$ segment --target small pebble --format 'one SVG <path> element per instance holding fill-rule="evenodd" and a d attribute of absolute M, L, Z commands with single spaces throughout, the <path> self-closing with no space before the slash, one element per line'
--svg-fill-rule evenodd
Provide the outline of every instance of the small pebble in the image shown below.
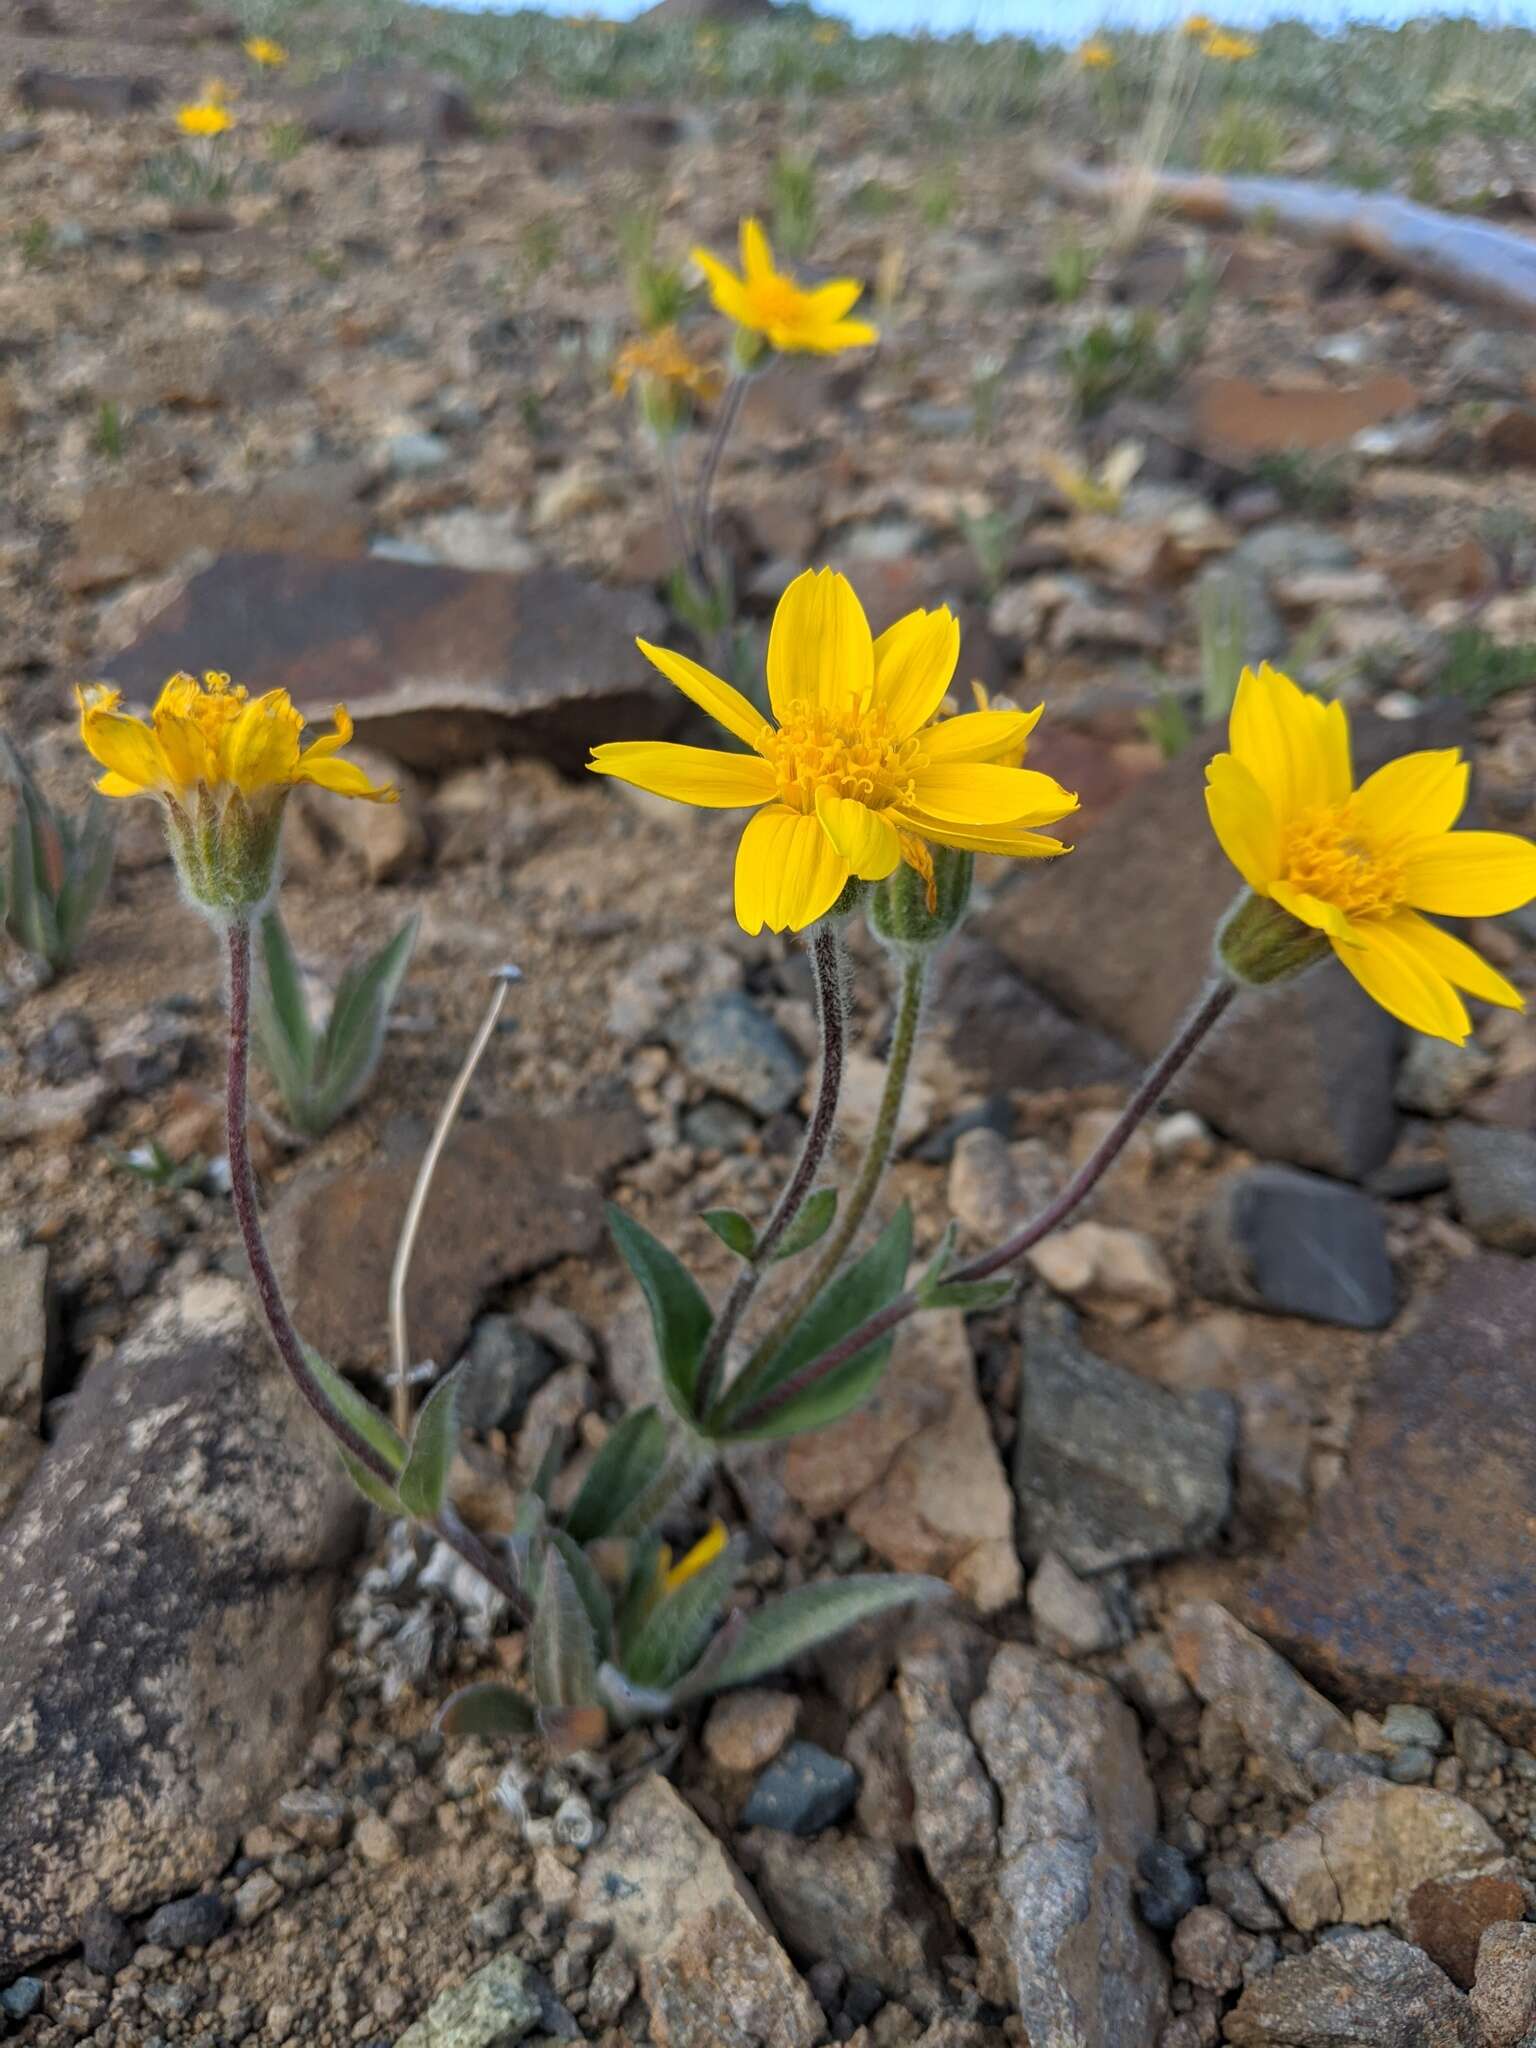
<path fill-rule="evenodd" d="M 1436 1752 L 1445 1746 L 1446 1736 L 1442 1724 L 1434 1714 L 1423 1707 L 1406 1703 L 1395 1703 L 1388 1706 L 1381 1720 L 1381 1734 L 1389 1746 L 1398 1747 L 1408 1745 L 1421 1746 Z"/>
<path fill-rule="evenodd" d="M 1426 1782 L 1432 1777 L 1435 1765 L 1435 1752 L 1419 1744 L 1405 1744 L 1387 1761 L 1385 1775 L 1391 1782 L 1399 1784 L 1416 1784 Z"/>
<path fill-rule="evenodd" d="M 205 1892 L 174 1900 L 159 1908 L 151 1917 L 144 1931 L 146 1941 L 173 1953 L 192 1947 L 203 1947 L 218 1939 L 225 1931 L 229 1920 L 229 1907 L 218 1894 Z"/>
<path fill-rule="evenodd" d="M 23 1976 L 16 1979 L 0 1993 L 0 2008 L 10 2019 L 20 2022 L 30 2017 L 41 2008 L 44 1996 L 44 1986 L 40 1980 L 29 1976 Z"/>
<path fill-rule="evenodd" d="M 107 1978 L 115 1977 L 131 1960 L 136 1944 L 122 1919 L 102 1901 L 87 1910 L 79 1926 L 83 1958 L 88 1969 Z"/>
<path fill-rule="evenodd" d="M 744 1827 L 763 1826 L 798 1835 L 813 1835 L 834 1824 L 848 1812 L 858 1794 L 859 1776 L 851 1765 L 809 1742 L 795 1741 L 759 1776 L 740 1818 Z"/>
<path fill-rule="evenodd" d="M 1202 1905 L 1206 1890 L 1198 1873 L 1192 1870 L 1184 1854 L 1170 1842 L 1159 1839 L 1150 1844 L 1138 1858 L 1138 1871 L 1143 1882 L 1137 1885 L 1137 1898 L 1143 1919 L 1155 1930 L 1167 1931 L 1180 1924 L 1191 1913 Z"/>
<path fill-rule="evenodd" d="M 1456 1756 L 1467 1771 L 1480 1775 L 1486 1775 L 1503 1766 L 1510 1754 L 1507 1745 L 1478 1717 L 1468 1714 L 1456 1716 L 1453 1728 L 1453 1742 Z"/>

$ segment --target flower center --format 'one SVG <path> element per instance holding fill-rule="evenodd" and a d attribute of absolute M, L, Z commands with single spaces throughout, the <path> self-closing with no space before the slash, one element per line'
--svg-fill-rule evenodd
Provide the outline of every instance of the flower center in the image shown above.
<path fill-rule="evenodd" d="M 754 280 L 750 287 L 750 297 L 754 316 L 766 326 L 785 326 L 794 324 L 799 317 L 803 294 L 792 278 L 776 274 Z"/>
<path fill-rule="evenodd" d="M 1283 878 L 1290 885 L 1336 907 L 1348 917 L 1386 917 L 1404 900 L 1402 860 L 1375 844 L 1361 828 L 1353 801 L 1341 805 L 1316 808 L 1301 815 L 1286 828 L 1282 853 Z"/>
<path fill-rule="evenodd" d="M 926 759 L 917 737 L 904 738 L 893 732 L 884 714 L 877 709 L 833 713 L 797 702 L 779 727 L 766 732 L 759 746 L 776 773 L 780 801 L 801 812 L 813 811 L 818 790 L 854 800 L 877 812 L 913 802 L 915 775 Z"/>

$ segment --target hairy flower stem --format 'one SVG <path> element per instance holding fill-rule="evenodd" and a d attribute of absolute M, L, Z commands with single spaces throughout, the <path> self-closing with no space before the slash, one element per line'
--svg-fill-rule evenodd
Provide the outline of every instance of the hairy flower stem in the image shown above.
<path fill-rule="evenodd" d="M 729 1344 L 777 1248 L 809 1195 L 831 1140 L 841 1092 L 846 1040 L 846 1010 L 843 945 L 839 928 L 832 919 L 824 919 L 814 928 L 812 950 L 823 1061 L 817 1097 L 798 1161 L 757 1239 L 753 1258 L 742 1267 L 714 1323 L 700 1362 L 696 1385 L 694 1414 L 702 1423 L 714 1402 Z"/>
<path fill-rule="evenodd" d="M 835 1276 L 854 1241 L 883 1180 L 894 1145 L 916 1043 L 926 987 L 929 955 L 926 949 L 908 954 L 902 972 L 897 1014 L 890 1047 L 883 1090 L 875 1124 L 845 1208 L 814 1269 L 756 1347 L 748 1369 L 776 1354 L 805 1310 Z"/>
<path fill-rule="evenodd" d="M 695 566 L 702 586 L 706 591 L 714 589 L 712 555 L 713 531 L 713 495 L 725 449 L 739 419 L 752 373 L 738 370 L 722 398 L 699 478 L 695 502 L 694 533 L 696 551 Z"/>
<path fill-rule="evenodd" d="M 1157 1060 L 1149 1068 L 1113 1126 L 1056 1197 L 1031 1220 L 996 1247 L 943 1274 L 945 1285 L 984 1280 L 1019 1258 L 1068 1219 L 1098 1184 L 1144 1119 L 1228 1009 L 1239 989 L 1231 981 L 1213 981 Z M 905 1290 L 839 1342 L 759 1400 L 747 1405 L 733 1423 L 739 1429 L 753 1428 L 896 1329 L 922 1305 L 917 1290 Z"/>
<path fill-rule="evenodd" d="M 251 934 L 248 919 L 236 916 L 227 921 L 229 988 L 229 1043 L 226 1110 L 226 1138 L 235 1215 L 244 1244 L 258 1301 L 276 1350 L 295 1386 L 338 1447 L 370 1474 L 392 1490 L 399 1475 L 384 1455 L 333 1409 L 309 1363 L 286 1304 L 261 1226 L 256 1183 L 248 1145 L 248 1087 L 251 975 Z M 499 1593 L 526 1624 L 532 1611 L 525 1593 L 508 1567 L 465 1527 L 451 1508 L 446 1508 L 427 1525 Z"/>

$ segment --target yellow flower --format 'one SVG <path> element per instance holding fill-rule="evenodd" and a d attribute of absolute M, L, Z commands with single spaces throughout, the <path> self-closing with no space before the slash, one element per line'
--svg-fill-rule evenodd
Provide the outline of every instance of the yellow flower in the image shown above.
<path fill-rule="evenodd" d="M 1058 490 L 1076 510 L 1089 514 L 1116 514 L 1122 507 L 1126 491 L 1146 458 L 1142 443 L 1128 440 L 1117 445 L 1106 458 L 1096 478 L 1091 471 L 1080 469 L 1051 453 L 1040 457 L 1041 468 Z"/>
<path fill-rule="evenodd" d="M 395 788 L 375 786 L 357 763 L 339 758 L 354 729 L 344 707 L 334 709 L 335 732 L 300 749 L 304 720 L 282 688 L 253 699 L 225 675 L 209 672 L 201 681 L 178 673 L 162 689 L 149 723 L 120 711 L 121 691 L 101 683 L 77 689 L 82 741 L 105 772 L 95 786 L 108 797 L 154 796 L 165 806 L 173 850 L 188 890 L 200 903 L 221 910 L 249 908 L 263 901 L 272 884 L 283 806 L 292 787 L 307 782 L 344 796 L 391 803 L 399 798 Z"/>
<path fill-rule="evenodd" d="M 637 376 L 680 389 L 705 402 L 718 397 L 722 381 L 720 371 L 695 359 L 682 342 L 675 327 L 670 325 L 627 342 L 615 362 L 612 380 L 613 391 L 623 398 Z"/>
<path fill-rule="evenodd" d="M 176 113 L 176 124 L 184 134 L 201 138 L 211 138 L 223 134 L 234 125 L 234 116 L 223 105 L 210 101 L 183 105 Z"/>
<path fill-rule="evenodd" d="M 740 226 L 741 277 L 706 249 L 694 248 L 691 256 L 707 276 L 715 308 L 748 332 L 765 337 L 776 351 L 827 354 L 877 341 L 876 327 L 846 318 L 863 291 L 857 280 L 841 279 L 807 290 L 791 276 L 775 269 L 769 243 L 756 219 L 745 219 Z"/>
<path fill-rule="evenodd" d="M 1256 39 L 1247 35 L 1214 28 L 1202 44 L 1203 53 L 1208 57 L 1221 61 L 1234 62 L 1244 61 L 1256 55 L 1260 46 Z"/>
<path fill-rule="evenodd" d="M 1208 15 L 1196 12 L 1187 16 L 1181 25 L 1181 32 L 1188 37 L 1206 37 L 1218 31 L 1218 24 Z"/>
<path fill-rule="evenodd" d="M 1116 58 L 1113 48 L 1104 36 L 1095 36 L 1080 46 L 1077 52 L 1077 60 L 1080 66 L 1086 69 L 1107 69 L 1114 66 Z"/>
<path fill-rule="evenodd" d="M 288 63 L 288 52 L 282 44 L 270 38 L 259 36 L 246 40 L 243 44 L 244 55 L 261 68 L 280 68 Z"/>
<path fill-rule="evenodd" d="M 1458 989 L 1495 1004 L 1523 1009 L 1520 993 L 1470 948 L 1421 914 L 1493 917 L 1536 897 L 1536 845 L 1508 833 L 1451 830 L 1465 803 L 1469 770 L 1456 749 L 1419 752 L 1388 763 L 1355 788 L 1345 709 L 1304 692 L 1288 678 L 1267 666 L 1243 672 L 1231 717 L 1228 751 L 1208 766 L 1207 805 L 1220 843 L 1255 895 L 1241 903 L 1222 938 L 1222 954 L 1237 971 L 1301 941 L 1321 955 L 1329 948 L 1375 1001 L 1416 1030 L 1462 1043 L 1471 1029 Z M 1287 919 L 1277 922 L 1263 904 L 1277 905 Z"/>
<path fill-rule="evenodd" d="M 735 912 L 745 932 L 802 930 L 830 911 L 851 877 L 877 882 L 905 862 L 932 884 L 931 845 L 1017 856 L 1055 856 L 1067 849 L 1035 829 L 1069 815 L 1077 800 L 1047 775 L 1010 765 L 1041 712 L 982 711 L 935 723 L 959 657 L 959 626 L 947 609 L 909 614 L 875 640 L 851 584 L 824 569 L 795 578 L 777 605 L 766 658 L 772 719 L 765 719 L 741 693 L 686 657 L 639 642 L 642 652 L 679 689 L 751 751 L 746 754 L 652 741 L 597 746 L 588 767 L 674 800 L 709 808 L 753 808 L 735 858 Z"/>
<path fill-rule="evenodd" d="M 670 1595 L 711 1564 L 726 1548 L 727 1534 L 724 1524 L 716 1519 L 704 1537 L 694 1544 L 681 1560 L 672 1565 L 670 1547 L 663 1546 L 658 1558 L 659 1593 L 664 1597 Z"/>

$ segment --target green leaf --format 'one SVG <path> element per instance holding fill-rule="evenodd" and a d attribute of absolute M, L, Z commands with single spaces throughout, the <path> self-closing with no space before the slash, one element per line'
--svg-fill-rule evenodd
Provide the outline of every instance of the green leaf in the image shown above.
<path fill-rule="evenodd" d="M 582 1706 L 596 1700 L 597 1659 L 593 1629 L 562 1552 L 552 1547 L 545 1551 L 537 1610 L 530 1634 L 529 1651 L 535 1694 L 541 1707 Z"/>
<path fill-rule="evenodd" d="M 657 1409 L 648 1406 L 625 1418 L 615 1427 L 597 1453 L 564 1524 L 575 1543 L 584 1544 L 613 1533 L 616 1524 L 653 1485 L 667 1461 L 667 1430 Z"/>
<path fill-rule="evenodd" d="M 337 1445 L 335 1449 L 347 1477 L 362 1496 L 392 1518 L 402 1518 L 407 1512 L 397 1493 L 349 1452 Z"/>
<path fill-rule="evenodd" d="M 343 973 L 315 1061 L 311 1128 L 327 1129 L 359 1098 L 377 1064 L 389 1011 L 407 967 L 419 927 L 419 914 L 413 914 L 387 944 L 362 964 L 349 966 Z"/>
<path fill-rule="evenodd" d="M 549 1540 L 558 1550 L 567 1567 L 592 1627 L 599 1660 L 610 1655 L 613 1637 L 613 1616 L 612 1605 L 601 1578 L 583 1549 L 563 1530 L 551 1527 L 547 1532 Z"/>
<path fill-rule="evenodd" d="M 334 1415 L 347 1425 L 387 1462 L 397 1476 L 408 1463 L 408 1447 L 392 1423 L 318 1353 L 306 1345 L 304 1349 L 306 1361 L 322 1395 Z"/>
<path fill-rule="evenodd" d="M 813 1191 L 806 1199 L 773 1253 L 774 1262 L 794 1256 L 810 1248 L 825 1234 L 834 1219 L 838 1198 L 836 1189 L 829 1187 Z"/>
<path fill-rule="evenodd" d="M 939 1282 L 948 1270 L 952 1261 L 959 1228 L 957 1221 L 951 1220 L 946 1226 L 940 1241 L 918 1284 L 919 1294 Z"/>
<path fill-rule="evenodd" d="M 538 1717 L 533 1705 L 514 1689 L 493 1681 L 483 1681 L 458 1690 L 444 1703 L 437 1716 L 435 1725 L 443 1734 L 451 1736 L 518 1736 L 535 1734 L 538 1729 Z"/>
<path fill-rule="evenodd" d="M 665 1246 L 611 1203 L 606 1214 L 618 1250 L 643 1291 L 650 1311 L 663 1383 L 673 1403 L 685 1419 L 691 1420 L 699 1360 L 714 1320 L 710 1306 L 690 1274 Z"/>
<path fill-rule="evenodd" d="M 457 1446 L 459 1432 L 457 1404 L 461 1376 L 456 1368 L 436 1385 L 418 1415 L 407 1462 L 398 1482 L 399 1495 L 408 1513 L 429 1521 L 440 1512 L 446 1495 L 449 1472 Z"/>
<path fill-rule="evenodd" d="M 921 1575 L 881 1574 L 834 1580 L 803 1586 L 769 1602 L 744 1616 L 733 1646 L 706 1670 L 697 1691 L 685 1680 L 673 1697 L 678 1704 L 702 1691 L 744 1684 L 780 1667 L 862 1621 L 908 1604 L 952 1598 L 950 1590 L 941 1580 Z"/>
<path fill-rule="evenodd" d="M 654 1605 L 626 1654 L 622 1675 L 637 1686 L 666 1690 L 694 1665 L 717 1624 L 740 1567 L 740 1544 L 733 1540 L 715 1559 Z"/>
<path fill-rule="evenodd" d="M 727 1208 L 717 1208 L 702 1212 L 702 1220 L 726 1246 L 744 1260 L 751 1261 L 756 1253 L 756 1232 L 748 1219 L 738 1211 Z"/>
<path fill-rule="evenodd" d="M 706 1419 L 706 1430 L 715 1439 L 746 1440 L 793 1433 L 831 1421 L 864 1398 L 883 1369 L 893 1339 L 887 1336 L 842 1365 L 834 1374 L 744 1432 L 734 1427 L 734 1418 L 772 1392 L 843 1339 L 901 1292 L 911 1258 L 912 1222 L 909 1208 L 904 1203 L 873 1246 L 819 1295 L 778 1353 L 741 1373 Z M 789 1420 L 791 1413 L 816 1420 Z"/>
<path fill-rule="evenodd" d="M 60 965 L 67 964 L 110 879 L 115 853 L 115 822 L 104 800 L 93 792 L 80 833 L 70 846 L 66 874 L 55 905 L 60 948 Z"/>
<path fill-rule="evenodd" d="M 963 1282 L 939 1282 L 918 1287 L 919 1305 L 925 1309 L 958 1309 L 967 1314 L 997 1307 L 1011 1300 L 1017 1292 L 1018 1281 L 1010 1278 Z"/>
<path fill-rule="evenodd" d="M 307 1076 L 312 1075 L 315 1047 L 315 1035 L 304 996 L 302 975 L 281 917 L 274 908 L 263 917 L 259 933 L 265 992 L 269 998 L 272 1017 L 298 1068 Z"/>

